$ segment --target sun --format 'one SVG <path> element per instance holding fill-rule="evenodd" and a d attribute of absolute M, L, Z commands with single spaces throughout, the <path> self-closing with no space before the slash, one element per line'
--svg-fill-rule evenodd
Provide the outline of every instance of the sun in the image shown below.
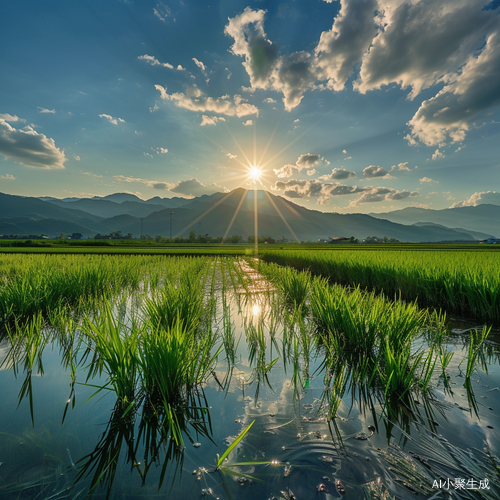
<path fill-rule="evenodd" d="M 249 169 L 248 173 L 248 177 L 253 180 L 259 180 L 262 174 L 262 171 L 259 167 L 255 166 L 251 166 Z"/>

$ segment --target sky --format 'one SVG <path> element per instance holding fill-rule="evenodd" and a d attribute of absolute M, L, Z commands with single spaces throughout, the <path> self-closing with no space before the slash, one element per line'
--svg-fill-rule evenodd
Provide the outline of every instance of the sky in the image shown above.
<path fill-rule="evenodd" d="M 332 212 L 384 212 L 412 206 L 436 209 L 485 203 L 500 204 L 500 0 L 314 0 L 276 1 L 113 0 L 69 2 L 65 0 L 6 0 L 0 7 L 0 192 L 24 196 L 89 197 L 129 191 L 143 199 L 199 196 L 250 186 L 247 170 L 253 166 L 263 170 L 257 185 L 310 209 Z"/>

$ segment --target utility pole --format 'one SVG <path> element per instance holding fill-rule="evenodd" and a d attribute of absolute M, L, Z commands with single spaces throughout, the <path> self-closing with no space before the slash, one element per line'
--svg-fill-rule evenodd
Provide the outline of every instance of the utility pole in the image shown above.
<path fill-rule="evenodd" d="M 169 211 L 170 225 L 170 239 L 172 239 L 172 216 L 174 212 L 173 211 Z"/>

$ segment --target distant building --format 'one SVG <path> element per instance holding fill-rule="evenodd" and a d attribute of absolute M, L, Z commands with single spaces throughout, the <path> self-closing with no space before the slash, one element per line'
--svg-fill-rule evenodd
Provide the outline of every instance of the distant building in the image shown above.
<path fill-rule="evenodd" d="M 330 241 L 328 243 L 334 244 L 335 243 L 340 243 L 346 241 L 350 241 L 350 238 L 344 237 L 336 237 L 334 238 L 330 237 Z"/>
<path fill-rule="evenodd" d="M 495 244 L 500 244 L 500 239 L 498 238 L 491 237 L 486 240 L 484 240 L 484 243 Z"/>
<path fill-rule="evenodd" d="M 87 238 L 82 234 L 80 233 L 74 233 L 67 239 L 78 240 L 83 240 Z"/>

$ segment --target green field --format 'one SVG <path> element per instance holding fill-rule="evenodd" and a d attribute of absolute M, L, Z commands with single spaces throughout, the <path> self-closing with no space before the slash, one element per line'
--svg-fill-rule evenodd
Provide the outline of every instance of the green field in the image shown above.
<path fill-rule="evenodd" d="M 23 253 L 0 252 L 0 381 L 7 395 L 0 403 L 0 495 L 8 500 L 22 498 L 27 491 L 42 499 L 79 498 L 95 493 L 96 498 L 154 498 L 172 488 L 171 498 L 270 498 L 279 484 L 302 492 L 305 498 L 317 495 L 318 478 L 331 475 L 332 486 L 339 480 L 354 498 L 413 498 L 415 491 L 429 499 L 434 492 L 426 461 L 432 461 L 435 476 L 489 478 L 490 488 L 481 498 L 492 500 L 500 495 L 496 436 L 498 396 L 499 372 L 500 348 L 490 340 L 490 326 L 453 333 L 441 309 L 479 316 L 490 325 L 498 319 L 498 252 L 487 249 L 387 248 L 300 246 L 282 248 L 260 246 L 259 259 L 243 255 L 253 248 L 235 245 L 228 249 L 242 254 L 216 255 L 220 247 L 156 247 L 157 255 L 143 255 L 152 249 L 109 247 L 34 248 L 15 248 Z M 469 441 L 487 422 L 490 442 L 484 451 L 464 451 L 475 444 Z M 161 254 L 173 251 L 192 255 Z M 189 473 L 177 475 L 181 467 Z M 366 460 L 347 458 L 362 455 Z"/>

